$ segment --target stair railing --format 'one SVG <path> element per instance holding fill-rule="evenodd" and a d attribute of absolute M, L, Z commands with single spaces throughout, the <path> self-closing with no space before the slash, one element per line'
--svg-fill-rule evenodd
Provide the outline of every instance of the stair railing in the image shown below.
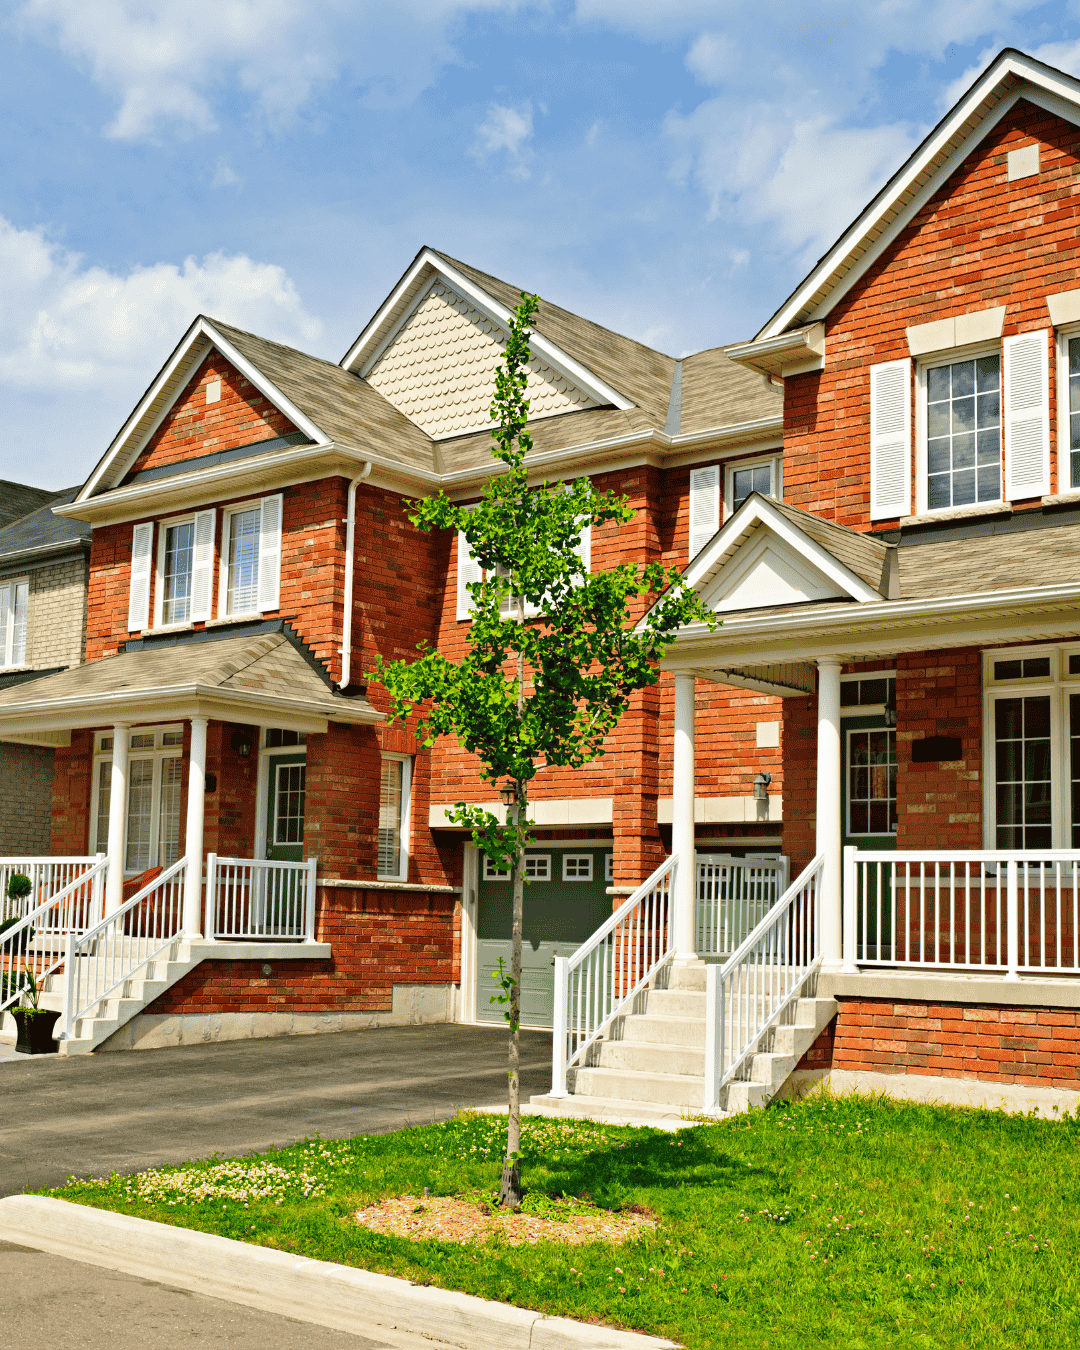
<path fill-rule="evenodd" d="M 54 856 L 0 857 L 0 922 L 15 918 L 25 917 L 29 912 L 65 889 L 74 881 L 95 866 L 105 855 L 101 853 L 94 856 Z M 27 876 L 31 889 L 24 898 L 13 900 L 8 898 L 7 893 L 10 877 L 16 874 Z"/>
<path fill-rule="evenodd" d="M 23 990 L 26 970 L 30 968 L 38 985 L 59 969 L 65 958 L 65 938 L 85 930 L 100 915 L 108 866 L 108 858 L 100 854 L 91 867 L 77 875 L 64 886 L 0 932 L 0 1013 L 19 1001 Z"/>
<path fill-rule="evenodd" d="M 70 1039 L 79 1020 L 87 1015 L 92 1008 L 124 985 L 141 966 L 157 957 L 182 935 L 184 890 L 187 862 L 185 855 L 126 902 L 80 936 L 69 931 L 64 960 L 64 997 L 61 1039 Z"/>
<path fill-rule="evenodd" d="M 581 1062 L 589 1049 L 671 957 L 674 940 L 672 925 L 678 855 L 671 855 L 594 934 L 569 957 L 555 957 L 555 975 L 552 1095 L 566 1096 L 567 1070 Z"/>
<path fill-rule="evenodd" d="M 705 1111 L 718 1111 L 721 1089 L 739 1073 L 758 1050 L 763 1039 L 800 995 L 822 961 L 820 888 L 825 856 L 818 854 L 724 964 L 709 964 L 706 971 Z"/>

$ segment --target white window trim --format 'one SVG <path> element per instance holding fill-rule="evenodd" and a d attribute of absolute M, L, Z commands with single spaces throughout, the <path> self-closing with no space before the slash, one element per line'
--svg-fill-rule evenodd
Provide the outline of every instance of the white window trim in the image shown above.
<path fill-rule="evenodd" d="M 411 787 L 413 756 L 392 752 L 383 752 L 380 758 L 380 787 L 382 761 L 402 762 L 402 773 L 401 808 L 399 822 L 400 852 L 398 872 L 394 873 L 376 872 L 380 880 L 408 881 L 410 855 Z"/>
<path fill-rule="evenodd" d="M 1055 384 L 1057 412 L 1057 479 L 1056 494 L 1080 493 L 1080 486 L 1074 488 L 1071 483 L 1071 454 L 1068 345 L 1071 339 L 1080 338 L 1080 322 L 1055 328 L 1056 374 Z"/>
<path fill-rule="evenodd" d="M 1051 836 L 1053 848 L 1069 848 L 1071 836 L 1070 754 L 1067 700 L 1070 694 L 1080 694 L 1080 673 L 1069 675 L 1068 670 L 1069 655 L 1080 655 L 1080 646 L 1076 642 L 1063 644 L 1037 644 L 987 650 L 983 651 L 983 837 L 985 850 L 996 849 L 996 753 L 994 731 L 994 704 L 998 698 L 1027 694 L 1051 697 Z M 1050 676 L 996 680 L 993 673 L 994 663 L 1004 659 L 1026 659 L 1050 655 Z"/>
<path fill-rule="evenodd" d="M 735 472 L 743 469 L 761 467 L 769 463 L 775 490 L 771 496 L 772 500 L 783 501 L 783 452 L 774 452 L 731 461 L 724 464 L 724 489 L 722 505 L 722 513 L 724 522 L 733 514 L 734 488 L 733 480 Z"/>
<path fill-rule="evenodd" d="M 1005 415 L 1004 354 L 1001 340 L 996 340 L 946 350 L 917 358 L 915 362 L 915 447 L 916 515 L 934 515 L 966 508 L 952 506 L 932 508 L 928 507 L 927 390 L 927 373 L 931 369 L 992 355 L 999 356 L 999 496 L 992 502 L 971 504 L 988 506 L 1004 502 L 1004 419 Z"/>
<path fill-rule="evenodd" d="M 610 884 L 614 881 L 614 856 L 612 852 L 605 855 L 605 881 Z"/>
<path fill-rule="evenodd" d="M 527 852 L 525 856 L 526 872 L 526 879 L 532 882 L 549 882 L 553 879 L 551 866 L 552 856 L 550 853 L 537 853 Z M 534 860 L 546 864 L 546 875 L 538 877 L 530 877 L 528 871 L 528 865 L 530 860 Z"/>
<path fill-rule="evenodd" d="M 869 716 L 883 716 L 888 705 L 882 704 L 871 704 L 841 705 L 840 713 L 842 719 Z M 861 680 L 888 679 L 897 680 L 896 668 L 887 670 L 857 672 L 841 676 L 841 684 L 848 683 L 854 683 Z"/>
<path fill-rule="evenodd" d="M 849 728 L 844 728 L 844 763 L 847 780 L 845 787 L 845 818 L 843 822 L 846 837 L 853 839 L 872 839 L 895 838 L 898 832 L 898 819 L 896 829 L 883 832 L 855 832 L 851 827 L 851 818 L 852 800 L 850 788 L 850 775 L 852 766 L 851 741 L 852 736 L 866 735 L 868 731 L 883 730 L 894 734 L 893 749 L 896 756 L 897 746 L 894 727 L 878 728 Z M 893 800 L 899 804 L 899 774 L 897 780 L 897 795 Z M 863 709 L 859 708 L 858 715 L 864 715 Z"/>
<path fill-rule="evenodd" d="M 562 881 L 569 883 L 585 883 L 593 881 L 594 862 L 592 853 L 576 853 L 568 852 L 563 854 L 562 861 Z M 584 859 L 588 861 L 588 874 L 584 876 L 579 875 L 567 876 L 567 863 L 572 858 L 580 860 Z"/>
<path fill-rule="evenodd" d="M 0 591 L 10 588 L 11 594 L 9 604 L 10 624 L 8 633 L 1 635 L 4 647 L 0 650 L 0 670 L 21 670 L 29 667 L 28 652 L 30 641 L 30 575 L 0 577 Z M 25 648 L 22 660 L 15 662 L 13 648 L 15 620 L 15 607 L 17 590 L 20 585 L 27 586 L 27 617 L 25 641 Z"/>
<path fill-rule="evenodd" d="M 161 763 L 164 759 L 182 759 L 183 745 L 162 746 L 163 734 L 184 731 L 181 723 L 150 726 L 132 726 L 128 736 L 155 735 L 155 748 L 129 750 L 129 765 L 132 759 L 144 760 L 152 757 L 154 764 L 151 795 L 151 818 L 150 857 L 146 867 L 157 867 L 160 836 Z M 100 763 L 106 762 L 111 764 L 113 756 L 112 748 L 102 750 L 102 739 L 112 737 L 112 730 L 95 732 L 91 790 L 89 846 L 95 845 L 98 835 L 98 817 L 100 786 Z M 124 876 L 134 876 L 144 869 L 126 869 L 126 842 L 125 838 Z M 126 821 L 128 804 L 125 800 L 124 807 Z M 181 817 L 181 835 L 185 824 Z M 130 793 L 130 775 L 128 786 Z"/>
<path fill-rule="evenodd" d="M 192 622 L 190 618 L 165 625 L 162 620 L 164 597 L 164 567 L 167 531 L 173 528 L 191 523 L 194 534 L 195 513 L 188 513 L 181 516 L 167 518 L 156 522 L 157 534 L 157 554 L 155 566 L 154 589 L 153 631 L 189 628 Z M 194 581 L 194 537 L 193 539 L 193 563 L 191 577 L 193 587 Z M 189 592 L 189 615 L 193 596 Z"/>
<path fill-rule="evenodd" d="M 258 604 L 259 551 L 261 532 L 261 520 L 262 502 L 261 497 L 244 502 L 231 504 L 222 510 L 222 522 L 218 569 L 218 597 L 217 620 L 239 621 L 246 618 L 253 619 L 263 617 Z M 256 538 L 256 605 L 250 609 L 232 614 L 228 614 L 228 575 L 231 527 L 234 516 L 249 511 L 259 512 L 260 528 Z"/>

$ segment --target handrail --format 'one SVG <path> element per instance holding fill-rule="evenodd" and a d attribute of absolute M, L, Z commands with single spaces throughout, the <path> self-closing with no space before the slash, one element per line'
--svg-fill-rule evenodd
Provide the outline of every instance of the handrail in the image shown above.
<path fill-rule="evenodd" d="M 314 943 L 318 858 L 299 862 L 263 860 L 208 854 L 206 870 L 206 917 L 204 931 L 208 940 L 268 940 Z"/>
<path fill-rule="evenodd" d="M 699 956 L 726 956 L 759 921 L 788 888 L 788 857 L 768 858 L 753 854 L 743 857 L 698 852 L 696 856 L 695 883 L 695 950 Z"/>
<path fill-rule="evenodd" d="M 819 853 L 723 965 L 711 964 L 706 970 L 705 1110 L 718 1111 L 721 1090 L 759 1048 L 763 1037 L 798 998 L 822 960 L 820 885 L 825 858 Z"/>
<path fill-rule="evenodd" d="M 0 934 L 0 1013 L 17 1001 L 22 993 L 18 972 L 35 958 L 35 979 L 40 983 L 59 968 L 65 956 L 58 944 L 54 959 L 50 962 L 45 959 L 46 949 L 40 947 L 32 953 L 30 944 L 36 933 L 43 931 L 49 938 L 71 933 L 83 926 L 77 922 L 77 907 L 82 906 L 89 911 L 85 916 L 90 922 L 101 907 L 109 859 L 102 854 L 92 867 L 69 882 L 60 892 L 44 901 Z M 42 919 L 48 919 L 51 911 L 60 911 L 57 923 L 42 923 Z M 89 887 L 88 894 L 77 894 Z"/>
<path fill-rule="evenodd" d="M 142 966 L 152 960 L 183 934 L 183 891 L 188 859 L 185 855 L 122 905 L 80 936 L 68 932 L 65 959 L 62 1038 L 69 1039 L 77 1022 L 93 1007 L 118 989 Z"/>
<path fill-rule="evenodd" d="M 673 900 L 679 855 L 668 857 L 570 957 L 555 957 L 552 1095 L 566 1096 L 567 1070 L 579 1061 L 669 958 L 673 950 Z"/>

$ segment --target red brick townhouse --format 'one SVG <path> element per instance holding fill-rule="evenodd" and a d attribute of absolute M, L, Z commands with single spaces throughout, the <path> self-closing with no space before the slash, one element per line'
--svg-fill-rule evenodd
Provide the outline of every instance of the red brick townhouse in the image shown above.
<path fill-rule="evenodd" d="M 737 669 L 745 686 L 783 692 L 784 848 L 795 874 L 813 862 L 821 928 L 818 1000 L 836 999 L 836 1013 L 799 1071 L 917 1096 L 1076 1109 L 1080 1092 L 1080 82 L 1007 49 L 973 85 L 754 338 L 727 351 L 746 369 L 784 381 L 784 501 L 750 497 L 692 562 L 686 578 L 725 620 L 722 629 L 685 631 L 665 662 L 677 685 L 721 681 Z"/>
<path fill-rule="evenodd" d="M 57 933 L 44 954 L 65 1051 L 355 1027 L 390 1020 L 492 1020 L 487 971 L 509 942 L 508 885 L 479 869 L 474 848 L 445 818 L 449 803 L 495 796 L 452 744 L 425 751 L 407 728 L 386 725 L 387 699 L 365 676 L 375 657 L 410 657 L 422 641 L 459 651 L 467 633 L 470 562 L 454 538 L 416 532 L 403 511 L 410 498 L 442 489 L 463 502 L 476 497 L 491 472 L 489 402 L 515 288 L 425 248 L 337 366 L 201 316 L 187 332 L 62 516 L 91 525 L 86 664 L 0 693 L 0 736 L 56 746 L 51 853 L 85 860 L 85 882 L 38 872 L 29 905 L 56 904 L 35 931 Z M 536 481 L 584 475 L 628 495 L 638 514 L 626 529 L 598 528 L 582 545 L 594 569 L 628 559 L 688 563 L 751 493 L 782 496 L 782 400 L 778 389 L 715 348 L 678 361 L 544 302 L 536 324 L 530 392 Z M 530 861 L 526 1021 L 550 1025 L 554 957 L 577 947 L 670 852 L 673 680 L 637 699 L 603 758 L 580 773 L 544 772 L 534 786 L 538 844 Z M 778 691 L 734 675 L 729 685 L 703 687 L 698 710 L 698 835 L 705 866 L 711 855 L 779 854 L 783 791 Z"/>

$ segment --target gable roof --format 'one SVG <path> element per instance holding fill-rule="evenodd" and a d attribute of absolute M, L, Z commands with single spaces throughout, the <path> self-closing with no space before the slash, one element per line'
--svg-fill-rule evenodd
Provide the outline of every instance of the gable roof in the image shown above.
<path fill-rule="evenodd" d="M 50 496 L 48 505 L 42 506 L 10 524 L 0 527 L 0 567 L 33 554 L 62 552 L 66 549 L 90 544 L 91 528 L 83 522 L 67 519 L 54 514 L 52 506 L 69 504 L 78 495 L 79 487 L 73 487 Z"/>
<path fill-rule="evenodd" d="M 963 161 L 1021 98 L 1080 126 L 1080 81 L 1009 47 L 1002 52 L 937 125 L 762 328 L 754 339 L 754 344 L 821 320 L 892 242 Z"/>

